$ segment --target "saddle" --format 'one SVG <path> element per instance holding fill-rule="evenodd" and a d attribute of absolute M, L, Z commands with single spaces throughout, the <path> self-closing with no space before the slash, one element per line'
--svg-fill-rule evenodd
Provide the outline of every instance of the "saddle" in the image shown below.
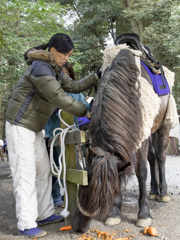
<path fill-rule="evenodd" d="M 163 66 L 162 68 L 162 63 L 155 58 L 152 54 L 152 53 L 149 47 L 142 45 L 141 45 L 139 36 L 137 34 L 133 33 L 125 33 L 123 34 L 118 36 L 115 41 L 115 45 L 123 44 L 125 43 L 132 48 L 136 50 L 140 50 L 142 52 L 142 56 L 140 57 L 142 65 L 143 65 L 150 76 L 154 87 L 155 91 L 160 95 L 168 94 L 170 92 L 168 84 L 166 79 L 164 75 Z M 157 78 L 157 82 L 156 80 Z"/>

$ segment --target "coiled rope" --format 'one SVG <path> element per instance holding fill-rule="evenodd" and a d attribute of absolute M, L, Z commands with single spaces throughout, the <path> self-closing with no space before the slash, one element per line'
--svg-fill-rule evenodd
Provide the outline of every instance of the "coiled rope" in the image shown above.
<path fill-rule="evenodd" d="M 62 119 L 61 114 L 62 110 L 60 109 L 58 113 L 59 118 L 62 123 L 64 123 L 64 125 L 68 127 L 64 129 L 60 128 L 58 128 L 54 129 L 53 134 L 53 139 L 50 148 L 50 161 L 52 173 L 57 177 L 60 188 L 60 193 L 62 197 L 65 194 L 66 201 L 65 208 L 61 213 L 62 216 L 64 216 L 64 218 L 69 217 L 67 216 L 71 213 L 67 210 L 68 206 L 68 197 L 66 183 L 66 170 L 65 151 L 65 137 L 67 133 L 67 132 L 71 132 L 77 129 L 75 122 L 73 125 L 69 125 Z M 58 140 L 60 136 L 61 147 L 60 145 L 61 151 L 60 155 L 58 159 L 59 165 L 59 169 L 57 166 L 55 162 L 54 163 L 53 152 L 54 143 L 57 138 Z M 60 178 L 62 170 L 62 168 L 64 168 L 63 175 L 63 187 Z M 61 131 L 59 132 L 56 134 L 57 131 Z M 63 162 L 63 167 L 62 165 Z"/>

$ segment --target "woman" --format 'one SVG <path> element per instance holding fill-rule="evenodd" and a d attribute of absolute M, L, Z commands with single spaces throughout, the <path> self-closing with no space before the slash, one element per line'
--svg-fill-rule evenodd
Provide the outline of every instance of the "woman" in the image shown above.
<path fill-rule="evenodd" d="M 10 165 L 13 178 L 14 192 L 16 203 L 16 216 L 18 220 L 17 226 L 20 233 L 34 238 L 41 237 L 48 233 L 38 228 L 36 224 L 41 225 L 62 221 L 64 217 L 54 215 L 54 204 L 51 196 L 52 184 L 52 180 L 49 160 L 42 131 L 49 118 L 52 114 L 55 106 L 77 116 L 84 116 L 87 111 L 86 106 L 80 102 L 67 95 L 64 91 L 78 93 L 88 89 L 97 84 L 98 80 L 97 74 L 92 74 L 79 81 L 72 81 L 72 79 L 61 71 L 61 67 L 67 62 L 73 51 L 74 45 L 68 35 L 62 33 L 58 33 L 52 36 L 48 44 L 40 45 L 25 53 L 25 60 L 29 66 L 17 83 L 12 92 L 12 96 L 9 102 L 6 113 L 6 136 L 9 154 Z M 48 52 L 44 50 L 48 48 Z"/>

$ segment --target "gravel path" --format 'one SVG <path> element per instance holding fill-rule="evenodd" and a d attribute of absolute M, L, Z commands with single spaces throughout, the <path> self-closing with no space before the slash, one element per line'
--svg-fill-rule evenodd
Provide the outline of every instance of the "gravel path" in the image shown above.
<path fill-rule="evenodd" d="M 131 240 L 150 240 L 157 239 L 176 240 L 180 239 L 180 157 L 173 157 L 167 156 L 166 163 L 166 177 L 168 185 L 168 191 L 172 201 L 169 203 L 163 203 L 154 201 L 150 201 L 150 207 L 153 218 L 153 225 L 157 230 L 159 237 L 151 237 L 147 235 L 141 235 L 142 229 L 135 226 L 138 210 L 138 185 L 136 176 L 132 176 L 123 192 L 122 220 L 120 224 L 113 227 L 106 226 L 102 223 L 95 220 L 91 221 L 91 229 L 97 229 L 101 231 L 105 231 L 111 234 L 116 234 L 113 239 L 120 238 L 129 238 L 132 234 Z M 10 239 L 17 240 L 25 239 L 27 237 L 19 236 L 18 231 L 16 226 L 15 207 L 15 203 L 13 193 L 12 179 L 10 176 L 10 168 L 8 162 L 0 162 L 0 236 L 0 240 L 6 240 Z M 64 222 L 60 223 L 52 224 L 41 227 L 49 233 L 41 239 L 50 240 L 54 239 L 59 240 L 79 239 L 82 234 L 79 234 L 72 231 L 64 232 L 60 232 L 60 228 L 66 224 Z M 61 212 L 62 208 L 57 208 L 56 211 L 57 214 Z M 149 175 L 148 173 L 147 188 L 149 191 Z M 93 239 L 101 239 L 97 237 Z M 131 231 L 126 232 L 127 229 Z"/>

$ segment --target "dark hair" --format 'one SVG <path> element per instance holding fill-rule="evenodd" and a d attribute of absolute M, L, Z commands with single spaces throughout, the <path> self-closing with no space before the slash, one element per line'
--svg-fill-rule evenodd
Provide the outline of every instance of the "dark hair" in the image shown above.
<path fill-rule="evenodd" d="M 74 47 L 74 45 L 72 41 L 69 36 L 63 33 L 58 33 L 54 35 L 53 35 L 49 41 L 49 43 L 47 44 L 43 44 L 32 48 L 27 51 L 24 55 L 24 59 L 27 60 L 27 54 L 30 50 L 34 49 L 38 50 L 43 49 L 41 50 L 46 50 L 48 46 L 48 50 L 50 51 L 51 47 L 55 47 L 58 52 L 63 53 L 67 53 L 73 49 Z"/>
<path fill-rule="evenodd" d="M 73 49 L 74 47 L 74 45 L 72 41 L 69 36 L 63 33 L 58 33 L 54 35 L 53 35 L 50 40 L 48 44 L 49 49 L 49 51 L 51 47 L 55 47 L 58 52 L 63 53 L 67 53 Z"/>
<path fill-rule="evenodd" d="M 75 76 L 74 71 L 72 65 L 68 62 L 67 62 L 61 67 L 65 67 L 68 71 L 69 73 L 69 75 L 73 80 L 75 80 Z"/>

